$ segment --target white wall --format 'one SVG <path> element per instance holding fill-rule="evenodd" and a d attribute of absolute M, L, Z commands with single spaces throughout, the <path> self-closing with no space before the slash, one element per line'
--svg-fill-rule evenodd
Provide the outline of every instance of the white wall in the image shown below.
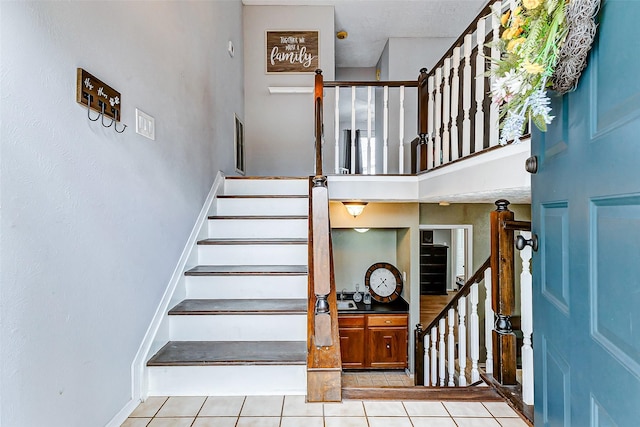
<path fill-rule="evenodd" d="M 320 65 L 325 80 L 334 80 L 334 7 L 322 6 L 244 6 L 245 74 L 245 133 L 248 175 L 270 175 L 307 176 L 314 173 L 314 103 L 312 94 L 269 94 L 268 86 L 301 86 L 314 87 L 314 74 L 300 74 L 279 73 L 266 75 L 265 70 L 265 30 L 319 30 Z M 325 117 L 326 133 L 333 129 L 332 117 Z M 332 151 L 325 156 L 325 165 L 330 165 L 333 171 Z M 330 103 L 332 98 L 324 101 Z"/>
<path fill-rule="evenodd" d="M 211 2 L 2 2 L 1 7 L 1 171 L 2 189 L 0 301 L 2 317 L 1 354 L 1 424 L 8 427 L 105 426 L 131 399 L 131 364 L 218 169 L 233 175 L 233 113 L 243 116 L 242 75 L 243 68 L 241 2 L 232 0 Z M 123 122 L 129 126 L 122 135 L 86 119 L 86 110 L 75 102 L 76 68 L 81 66 L 122 93 Z M 156 141 L 151 141 L 134 133 L 136 106 L 156 118 Z M 227 41 L 232 40 L 237 51 L 233 59 L 227 54 Z"/>

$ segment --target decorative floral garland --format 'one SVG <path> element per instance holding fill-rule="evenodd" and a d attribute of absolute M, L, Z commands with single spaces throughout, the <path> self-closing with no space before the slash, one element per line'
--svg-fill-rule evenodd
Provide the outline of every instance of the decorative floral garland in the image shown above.
<path fill-rule="evenodd" d="M 567 21 L 567 11 L 571 9 L 582 10 L 581 4 L 599 2 L 599 0 L 544 0 L 520 0 L 517 7 L 501 15 L 501 24 L 504 30 L 497 46 L 501 53 L 500 59 L 495 61 L 490 73 L 494 78 L 491 90 L 492 98 L 500 107 L 501 132 L 500 141 L 503 145 L 522 136 L 528 118 L 541 130 L 545 131 L 554 118 L 551 114 L 550 100 L 546 93 L 547 88 L 552 86 L 554 81 L 559 81 L 556 68 L 560 59 L 562 67 L 572 70 L 577 69 L 570 50 L 563 49 L 567 36 L 575 23 Z M 583 66 L 565 92 L 575 87 Z M 593 38 L 585 52 L 584 64 Z M 596 13 L 591 13 L 590 17 L 591 23 Z M 561 87 L 567 87 L 567 83 L 563 83 Z"/>

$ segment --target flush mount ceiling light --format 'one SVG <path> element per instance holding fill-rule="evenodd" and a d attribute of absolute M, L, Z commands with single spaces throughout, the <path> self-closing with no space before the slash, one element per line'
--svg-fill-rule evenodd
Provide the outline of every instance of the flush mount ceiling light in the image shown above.
<path fill-rule="evenodd" d="M 370 230 L 369 229 L 369 228 L 354 228 L 355 231 L 359 233 L 365 233 Z"/>
<path fill-rule="evenodd" d="M 367 204 L 367 202 L 342 202 L 344 206 L 345 206 L 347 210 L 354 218 L 361 214 Z"/>
<path fill-rule="evenodd" d="M 450 204 L 450 203 L 445 201 L 441 201 L 440 203 L 439 201 L 439 206 L 449 206 Z"/>
<path fill-rule="evenodd" d="M 348 37 L 348 33 L 346 31 L 342 30 L 343 31 L 338 31 L 336 34 L 337 39 L 342 40 L 347 38 Z"/>

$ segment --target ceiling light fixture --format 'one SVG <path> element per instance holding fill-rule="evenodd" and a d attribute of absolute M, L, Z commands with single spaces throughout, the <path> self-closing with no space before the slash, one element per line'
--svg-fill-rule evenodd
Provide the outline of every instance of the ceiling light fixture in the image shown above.
<path fill-rule="evenodd" d="M 354 218 L 361 214 L 367 204 L 367 202 L 342 202 L 345 207 L 347 210 Z"/>
<path fill-rule="evenodd" d="M 369 228 L 354 228 L 355 231 L 359 233 L 365 233 L 370 230 L 369 229 Z"/>
<path fill-rule="evenodd" d="M 348 33 L 346 31 L 342 30 L 342 31 L 337 32 L 336 37 L 340 40 L 346 39 L 348 37 Z"/>
<path fill-rule="evenodd" d="M 450 204 L 450 203 L 445 201 L 441 201 L 440 203 L 439 201 L 439 206 L 449 206 Z"/>

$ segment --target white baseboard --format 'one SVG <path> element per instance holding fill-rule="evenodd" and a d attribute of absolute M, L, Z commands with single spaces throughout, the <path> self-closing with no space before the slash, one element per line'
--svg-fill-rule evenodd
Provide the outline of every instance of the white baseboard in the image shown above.
<path fill-rule="evenodd" d="M 119 427 L 125 422 L 128 417 L 137 407 L 140 403 L 140 400 L 131 399 L 105 426 L 106 427 Z"/>

